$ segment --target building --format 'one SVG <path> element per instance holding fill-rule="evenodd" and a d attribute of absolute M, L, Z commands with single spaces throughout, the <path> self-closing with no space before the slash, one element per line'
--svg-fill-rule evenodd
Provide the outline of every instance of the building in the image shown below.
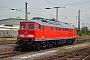
<path fill-rule="evenodd" d="M 20 26 L 20 22 L 26 19 L 23 19 L 18 16 L 17 18 L 12 18 L 4 19 L 0 20 L 0 37 L 6 37 L 10 36 L 17 37 L 17 32 Z"/>
<path fill-rule="evenodd" d="M 18 27 L 19 27 L 20 21 L 24 20 L 26 20 L 19 17 L 16 18 L 12 18 L 4 19 L 0 20 L 0 24 L 5 26 Z"/>

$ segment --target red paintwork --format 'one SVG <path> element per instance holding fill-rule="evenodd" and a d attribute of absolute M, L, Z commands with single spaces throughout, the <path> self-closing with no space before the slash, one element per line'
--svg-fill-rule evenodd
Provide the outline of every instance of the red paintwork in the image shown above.
<path fill-rule="evenodd" d="M 56 31 L 56 27 L 55 26 L 52 26 L 53 28 L 51 31 L 50 28 L 51 26 L 44 26 L 44 30 L 42 30 L 42 25 L 41 25 L 35 22 L 22 22 L 20 24 L 26 24 L 26 28 L 25 29 L 20 29 L 18 30 L 18 38 L 71 38 L 72 37 L 72 38 L 76 36 L 76 34 L 73 28 L 66 28 L 67 31 L 63 31 L 63 29 L 66 29 L 62 27 L 59 27 L 60 28 L 60 31 Z M 34 24 L 34 29 L 28 29 L 27 25 L 28 26 L 28 24 Z M 34 37 L 28 37 L 28 34 L 33 34 L 34 35 Z M 38 25 L 40 26 L 40 30 L 37 30 L 36 27 Z M 20 37 L 20 34 L 24 34 L 24 37 Z M 25 34 L 24 33 L 25 33 Z"/>

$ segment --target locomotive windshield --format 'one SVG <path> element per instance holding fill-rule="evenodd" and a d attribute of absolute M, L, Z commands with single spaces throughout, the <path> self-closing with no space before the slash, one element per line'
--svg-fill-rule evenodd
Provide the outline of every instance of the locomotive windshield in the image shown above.
<path fill-rule="evenodd" d="M 20 28 L 23 29 L 25 29 L 26 25 L 27 24 L 21 24 Z"/>
<path fill-rule="evenodd" d="M 34 24 L 28 24 L 28 29 L 34 29 Z"/>

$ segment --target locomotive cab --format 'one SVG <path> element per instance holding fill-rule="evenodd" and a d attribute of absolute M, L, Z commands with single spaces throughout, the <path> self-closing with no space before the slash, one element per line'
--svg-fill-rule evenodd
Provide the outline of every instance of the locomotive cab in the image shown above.
<path fill-rule="evenodd" d="M 18 38 L 16 44 L 20 47 L 27 47 L 31 45 L 34 40 L 35 42 L 35 27 L 36 23 L 34 22 L 20 22 L 20 29 L 18 31 Z M 18 49 L 16 46 L 16 51 Z"/>
<path fill-rule="evenodd" d="M 37 23 L 34 22 L 22 22 L 20 23 L 20 29 L 18 30 L 18 39 L 17 42 L 16 42 L 17 44 L 22 45 L 23 43 L 28 44 L 28 45 L 42 37 L 41 25 Z M 22 44 L 21 43 L 22 43 Z"/>
<path fill-rule="evenodd" d="M 42 32 L 41 27 L 43 27 L 39 24 L 34 22 L 21 22 L 20 25 L 20 29 L 18 31 L 18 38 L 16 44 L 20 47 L 24 47 L 22 48 L 26 47 L 24 48 L 28 47 L 31 47 L 35 45 L 34 42 L 35 42 L 41 38 L 42 36 Z"/>
<path fill-rule="evenodd" d="M 18 38 L 34 38 L 34 34 L 35 30 L 34 32 L 35 28 L 35 23 L 26 23 L 22 22 L 21 24 L 20 22 L 20 29 L 18 31 Z"/>

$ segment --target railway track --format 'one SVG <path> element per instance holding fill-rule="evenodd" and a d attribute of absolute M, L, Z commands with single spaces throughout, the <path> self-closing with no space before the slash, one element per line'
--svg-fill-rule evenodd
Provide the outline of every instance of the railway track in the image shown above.
<path fill-rule="evenodd" d="M 90 38 L 86 38 L 85 40 L 85 38 L 79 39 L 77 38 L 75 42 L 75 44 L 83 43 L 86 42 L 90 41 Z"/>
<path fill-rule="evenodd" d="M 63 53 L 61 53 L 54 55 L 50 57 L 47 57 L 46 60 L 89 60 L 90 58 L 90 47 L 85 48 L 79 49 L 76 50 Z M 46 59 L 44 58 L 42 59 L 37 59 L 40 60 Z"/>
<path fill-rule="evenodd" d="M 9 53 L 0 54 L 0 58 L 4 58 L 11 57 L 17 55 L 23 54 L 25 52 L 16 51 L 18 52 L 14 51 Z"/>
<path fill-rule="evenodd" d="M 88 56 L 87 56 L 81 60 L 89 60 L 90 59 L 90 55 Z"/>
<path fill-rule="evenodd" d="M 0 45 L 5 44 L 15 44 L 16 40 L 0 40 Z"/>
<path fill-rule="evenodd" d="M 6 58 L 19 55 L 30 53 L 31 53 L 31 54 L 35 52 L 35 53 L 38 52 L 38 51 L 34 52 L 36 51 L 23 52 L 19 51 L 15 51 L 8 53 L 0 54 L 0 59 L 5 58 Z M 90 41 L 90 39 L 80 39 L 79 41 L 79 39 L 75 41 L 75 44 L 83 43 L 87 41 Z M 55 59 L 60 57 L 64 58 L 62 57 L 67 57 L 67 55 L 65 53 L 64 55 L 56 57 L 53 58 L 53 59 Z M 44 50 L 47 51 L 47 49 Z M 51 60 L 52 58 L 50 59 L 48 60 Z M 51 49 L 53 49 L 52 47 Z M 89 49 L 89 51 L 90 51 L 90 50 Z M 39 51 L 39 52 L 40 52 L 41 51 Z M 85 59 L 85 58 L 84 57 L 84 59 Z"/>

